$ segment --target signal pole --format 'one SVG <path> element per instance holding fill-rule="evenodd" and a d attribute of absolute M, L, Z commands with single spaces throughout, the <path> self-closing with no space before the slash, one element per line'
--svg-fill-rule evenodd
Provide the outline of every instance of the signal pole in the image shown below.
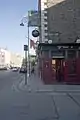
<path fill-rule="evenodd" d="M 29 45 L 30 43 L 29 40 L 30 42 L 29 33 L 29 10 L 28 13 L 28 58 L 29 70 L 29 77 L 30 75 L 30 58 L 29 51 L 30 53 L 29 49 Z"/>

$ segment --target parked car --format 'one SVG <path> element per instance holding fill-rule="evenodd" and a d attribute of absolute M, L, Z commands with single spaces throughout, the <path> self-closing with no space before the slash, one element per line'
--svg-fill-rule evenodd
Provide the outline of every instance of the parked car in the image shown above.
<path fill-rule="evenodd" d="M 12 70 L 13 72 L 17 72 L 18 70 L 18 68 L 17 67 L 13 67 Z"/>
<path fill-rule="evenodd" d="M 7 70 L 7 67 L 1 67 L 0 70 Z"/>
<path fill-rule="evenodd" d="M 27 71 L 27 69 L 25 67 L 21 67 L 19 72 L 22 73 L 26 73 Z"/>

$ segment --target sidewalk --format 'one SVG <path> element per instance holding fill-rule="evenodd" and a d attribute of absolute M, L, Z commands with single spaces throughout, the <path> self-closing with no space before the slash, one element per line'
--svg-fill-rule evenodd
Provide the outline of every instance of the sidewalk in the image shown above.
<path fill-rule="evenodd" d="M 43 88 L 44 86 L 43 82 L 42 81 L 39 77 L 38 74 L 37 69 L 36 67 L 35 74 L 33 74 L 29 76 L 27 76 L 27 85 L 25 85 L 25 77 L 19 85 L 19 87 L 21 90 L 28 91 L 32 91 L 39 90 L 39 88 Z"/>
<path fill-rule="evenodd" d="M 54 90 L 54 89 L 53 85 L 45 85 L 38 75 L 38 71 L 36 66 L 35 73 L 36 74 L 33 74 L 29 77 L 28 75 L 27 84 L 26 86 L 25 83 L 25 77 L 19 85 L 19 89 L 24 91 L 35 92 L 53 92 Z"/>
<path fill-rule="evenodd" d="M 58 93 L 63 92 L 68 92 L 75 93 L 73 92 L 77 93 L 76 92 L 80 93 L 80 85 L 44 85 L 43 81 L 39 78 L 38 74 L 37 67 L 36 68 L 35 74 L 33 74 L 29 77 L 28 75 L 27 84 L 26 86 L 25 83 L 25 78 L 23 79 L 19 85 L 19 89 L 24 90 L 22 91 L 36 92 L 60 92 Z"/>
<path fill-rule="evenodd" d="M 37 72 L 37 68 L 36 71 L 36 75 L 32 75 L 29 77 L 28 78 L 28 83 L 29 84 L 25 85 L 25 80 L 21 80 L 23 81 L 19 84 L 20 91 L 21 90 L 23 91 L 22 95 L 23 94 L 25 90 L 26 97 L 24 98 L 22 97 L 23 100 L 26 99 L 25 101 L 29 101 L 28 102 L 30 106 L 30 108 L 28 110 L 29 114 L 28 112 L 29 118 L 31 115 L 31 119 L 36 120 L 72 120 L 70 119 L 75 120 L 80 120 L 80 85 L 78 86 L 74 85 L 70 86 L 72 85 L 44 85 L 40 78 L 39 79 Z M 31 94 L 28 94 L 29 93 Z"/>

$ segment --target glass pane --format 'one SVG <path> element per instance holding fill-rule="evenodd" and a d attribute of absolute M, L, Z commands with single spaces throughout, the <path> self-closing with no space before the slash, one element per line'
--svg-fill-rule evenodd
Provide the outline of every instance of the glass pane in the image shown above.
<path fill-rule="evenodd" d="M 76 74 L 76 61 L 71 61 L 69 65 L 69 74 Z"/>

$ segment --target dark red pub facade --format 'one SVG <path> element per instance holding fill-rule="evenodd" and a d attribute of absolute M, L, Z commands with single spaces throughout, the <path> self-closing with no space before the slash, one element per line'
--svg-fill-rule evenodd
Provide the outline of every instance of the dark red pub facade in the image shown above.
<path fill-rule="evenodd" d="M 60 83 L 58 82 L 63 83 L 76 84 L 80 84 L 80 44 L 76 43 L 60 43 L 50 44 L 44 43 L 40 43 L 38 46 L 38 59 L 39 71 L 39 75 L 45 84 L 51 84 Z"/>

